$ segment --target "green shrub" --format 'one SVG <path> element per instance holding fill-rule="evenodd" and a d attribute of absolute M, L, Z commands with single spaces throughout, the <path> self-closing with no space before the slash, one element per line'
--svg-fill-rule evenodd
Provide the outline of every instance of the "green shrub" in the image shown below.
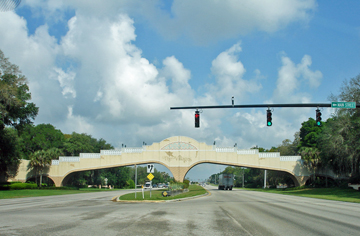
<path fill-rule="evenodd" d="M 184 183 L 184 188 L 187 189 L 189 188 L 190 182 L 189 180 L 184 180 L 183 185 Z"/>
<path fill-rule="evenodd" d="M 33 189 L 38 188 L 37 184 L 33 183 L 28 183 L 14 182 L 16 183 L 12 183 L 9 185 L 9 189 L 11 190 L 26 189 Z"/>
<path fill-rule="evenodd" d="M 135 184 L 133 180 L 132 179 L 128 179 L 130 180 L 126 181 L 127 185 L 126 187 L 130 189 L 131 189 L 135 188 Z"/>

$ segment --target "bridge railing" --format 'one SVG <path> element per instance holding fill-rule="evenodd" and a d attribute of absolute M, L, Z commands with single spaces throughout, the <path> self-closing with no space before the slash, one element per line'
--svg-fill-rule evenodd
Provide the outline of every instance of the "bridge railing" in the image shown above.
<path fill-rule="evenodd" d="M 259 157 L 262 158 L 273 158 L 280 157 L 280 153 L 278 152 L 267 152 L 263 153 L 259 153 Z"/>
<path fill-rule="evenodd" d="M 233 147 L 216 147 L 215 150 L 217 152 L 235 152 L 235 148 Z"/>
<path fill-rule="evenodd" d="M 52 165 L 59 165 L 59 160 L 52 160 L 51 166 Z"/>
<path fill-rule="evenodd" d="M 59 158 L 59 162 L 80 162 L 80 157 L 70 157 L 60 156 Z"/>
<path fill-rule="evenodd" d="M 120 150 L 124 153 L 142 153 L 144 150 L 144 148 L 140 147 L 142 148 L 123 148 Z"/>
<path fill-rule="evenodd" d="M 237 154 L 257 154 L 259 153 L 258 150 L 259 149 L 238 149 L 237 152 Z"/>
<path fill-rule="evenodd" d="M 100 154 L 107 155 L 120 155 L 122 154 L 121 150 L 116 149 L 114 150 L 100 150 Z"/>
<path fill-rule="evenodd" d="M 297 161 L 301 160 L 301 156 L 281 156 L 280 159 L 280 161 Z"/>
<path fill-rule="evenodd" d="M 98 153 L 80 153 L 80 158 L 100 158 L 100 154 Z"/>

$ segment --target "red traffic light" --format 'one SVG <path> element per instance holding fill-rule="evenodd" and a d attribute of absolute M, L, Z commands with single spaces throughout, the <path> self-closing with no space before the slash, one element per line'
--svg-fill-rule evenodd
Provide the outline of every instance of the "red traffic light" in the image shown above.
<path fill-rule="evenodd" d="M 199 128 L 200 126 L 200 116 L 199 111 L 195 111 L 195 128 Z"/>

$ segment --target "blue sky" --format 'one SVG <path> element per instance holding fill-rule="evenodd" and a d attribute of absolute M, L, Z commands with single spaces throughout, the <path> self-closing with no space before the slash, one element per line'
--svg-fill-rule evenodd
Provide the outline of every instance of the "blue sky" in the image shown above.
<path fill-rule="evenodd" d="M 215 139 L 218 146 L 233 146 L 236 142 L 239 148 L 250 148 L 256 145 L 266 148 L 279 145 L 284 139 L 293 140 L 294 134 L 309 117 L 315 117 L 314 108 L 291 109 L 287 108 L 276 108 L 273 114 L 273 126 L 266 127 L 266 109 L 244 109 L 204 110 L 201 116 L 201 129 L 194 129 L 194 111 L 169 111 L 171 106 L 217 105 L 231 103 L 231 96 L 235 96 L 235 104 L 330 102 L 327 98 L 331 93 L 338 94 L 343 81 L 357 76 L 360 72 L 360 32 L 359 1 L 272 0 L 268 1 L 226 1 L 204 0 L 194 1 L 180 0 L 168 1 L 162 0 L 142 1 L 138 0 L 108 1 L 59 0 L 55 1 L 33 0 L 23 0 L 18 8 L 11 12 L 0 12 L 0 48 L 11 61 L 19 66 L 28 79 L 33 101 L 41 108 L 35 123 L 50 123 L 65 133 L 84 132 L 96 138 L 103 138 L 116 147 L 124 143 L 128 146 L 141 146 L 143 141 L 150 144 L 172 136 L 183 135 L 211 145 Z M 191 170 L 188 177 L 196 179 L 205 178 L 225 167 L 202 165 Z M 323 109 L 323 119 L 329 117 L 333 111 L 329 109 Z"/>

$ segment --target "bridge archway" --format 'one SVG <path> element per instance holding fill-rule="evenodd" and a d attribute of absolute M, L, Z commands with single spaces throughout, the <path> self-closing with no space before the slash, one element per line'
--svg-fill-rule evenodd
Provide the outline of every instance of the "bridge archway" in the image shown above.
<path fill-rule="evenodd" d="M 42 175 L 41 173 L 42 179 L 42 183 L 46 183 L 51 185 L 55 185 L 56 186 L 55 182 L 51 176 L 50 177 L 48 173 L 43 173 Z M 33 182 L 37 182 L 37 179 L 39 179 L 40 175 L 36 175 L 32 174 L 33 175 L 27 175 L 27 176 L 24 182 L 32 181 Z"/>
<path fill-rule="evenodd" d="M 257 167 L 246 165 L 230 165 L 219 162 L 215 162 L 203 161 L 201 162 L 195 163 L 192 165 L 186 170 L 181 171 L 179 171 L 183 173 L 183 177 L 182 175 L 180 176 L 179 177 L 178 181 L 183 182 L 187 173 L 194 167 L 198 165 L 207 163 L 210 164 L 216 164 L 220 165 L 229 166 L 243 167 L 248 168 L 261 169 L 265 170 L 265 169 Z M 296 187 L 301 185 L 303 181 L 302 178 L 298 178 L 298 176 L 295 176 L 293 172 L 286 170 L 280 170 L 276 168 L 266 168 L 266 170 L 269 170 L 280 171 L 288 173 L 290 177 L 293 181 Z"/>
<path fill-rule="evenodd" d="M 85 171 L 98 170 L 112 168 L 122 167 L 138 165 L 155 164 L 159 164 L 167 168 L 172 174 L 174 177 L 173 171 L 171 169 L 171 167 L 167 166 L 165 163 L 161 162 L 151 162 L 141 161 L 141 162 L 126 164 L 122 164 L 116 165 L 109 167 L 100 167 L 88 168 L 76 169 L 68 171 L 62 178 L 58 179 L 57 178 L 58 186 L 66 186 L 72 174 L 79 172 Z"/>

